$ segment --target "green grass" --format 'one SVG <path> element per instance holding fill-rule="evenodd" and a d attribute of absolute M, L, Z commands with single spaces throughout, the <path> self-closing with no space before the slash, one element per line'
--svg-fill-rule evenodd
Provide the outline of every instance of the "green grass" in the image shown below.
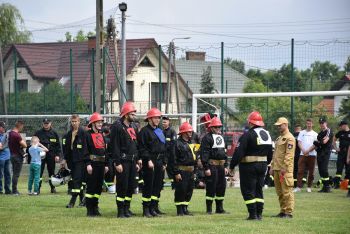
<path fill-rule="evenodd" d="M 296 205 L 293 219 L 282 219 L 270 217 L 280 211 L 274 188 L 265 190 L 265 206 L 263 222 L 246 221 L 247 212 L 239 189 L 235 188 L 227 189 L 225 208 L 231 214 L 223 215 L 205 215 L 205 190 L 195 190 L 189 210 L 194 213 L 194 217 L 176 217 L 176 211 L 173 202 L 173 192 L 168 187 L 163 191 L 160 204 L 163 211 L 167 213 L 164 217 L 148 219 L 141 217 L 141 194 L 135 195 L 132 204 L 132 210 L 137 213 L 138 217 L 123 219 L 116 219 L 116 208 L 114 195 L 103 193 L 100 202 L 100 206 L 103 217 L 98 218 L 86 218 L 86 208 L 65 209 L 65 205 L 69 202 L 69 197 L 66 193 L 66 187 L 57 188 L 58 193 L 53 195 L 49 193 L 48 184 L 44 183 L 42 194 L 36 197 L 26 195 L 26 177 L 23 176 L 20 181 L 21 196 L 0 195 L 0 233 L 256 233 L 349 233 L 350 227 L 350 198 L 346 198 L 346 192 L 340 190 L 334 191 L 330 194 L 320 194 L 315 191 L 311 194 L 304 192 L 296 194 Z"/>

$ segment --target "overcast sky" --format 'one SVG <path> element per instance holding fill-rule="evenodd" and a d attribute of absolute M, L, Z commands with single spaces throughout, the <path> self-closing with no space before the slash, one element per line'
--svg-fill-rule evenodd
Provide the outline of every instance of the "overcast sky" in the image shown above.
<path fill-rule="evenodd" d="M 183 47 L 212 46 L 219 45 L 221 41 L 226 44 L 237 43 L 289 41 L 294 37 L 296 41 L 305 40 L 332 40 L 336 38 L 344 40 L 350 40 L 350 0 L 344 0 L 239 0 L 218 0 L 214 1 L 206 0 L 178 0 L 174 1 L 160 0 L 126 0 L 128 5 L 126 26 L 127 38 L 155 38 L 159 44 L 166 45 L 175 37 L 192 37 L 188 40 L 176 40 L 176 45 Z M 95 0 L 62 0 L 58 1 L 38 0 L 0 0 L 1 4 L 8 1 L 19 9 L 24 19 L 27 28 L 33 32 L 33 42 L 41 42 L 63 40 L 66 31 L 71 31 L 73 35 L 80 29 L 87 31 L 93 31 L 95 27 Z M 119 2 L 114 0 L 104 0 L 105 22 L 110 15 L 115 16 L 117 23 L 117 29 L 120 30 L 120 11 L 116 9 Z M 73 27 L 61 28 L 67 24 Z M 61 27 L 55 30 L 54 27 Z"/>

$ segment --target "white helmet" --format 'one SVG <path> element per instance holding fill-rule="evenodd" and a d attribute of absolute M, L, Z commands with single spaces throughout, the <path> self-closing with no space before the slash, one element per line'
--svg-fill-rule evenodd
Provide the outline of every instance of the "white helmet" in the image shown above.
<path fill-rule="evenodd" d="M 52 185 L 56 187 L 59 186 L 66 184 L 71 178 L 71 174 L 70 170 L 64 169 L 66 168 L 61 168 L 57 173 L 56 175 L 51 176 L 51 181 Z"/>

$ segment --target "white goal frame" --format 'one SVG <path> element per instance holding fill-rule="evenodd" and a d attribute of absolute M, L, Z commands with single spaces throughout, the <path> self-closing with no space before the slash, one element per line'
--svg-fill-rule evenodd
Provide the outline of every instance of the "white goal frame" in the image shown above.
<path fill-rule="evenodd" d="M 238 93 L 232 94 L 234 93 L 222 94 L 193 94 L 192 99 L 192 126 L 195 133 L 197 130 L 197 104 L 198 98 L 231 98 L 252 97 L 291 97 L 312 96 L 350 96 L 350 90 L 346 91 L 320 91 L 298 92 L 287 92 L 265 93 Z"/>

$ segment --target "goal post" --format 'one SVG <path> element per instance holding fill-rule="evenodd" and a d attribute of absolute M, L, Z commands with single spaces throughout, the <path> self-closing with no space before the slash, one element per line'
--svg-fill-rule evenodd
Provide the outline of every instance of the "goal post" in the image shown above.
<path fill-rule="evenodd" d="M 346 90 L 342 91 L 319 91 L 297 92 L 279 92 L 273 93 L 269 92 L 265 93 L 241 93 L 213 94 L 193 94 L 192 99 L 192 126 L 195 133 L 197 130 L 197 117 L 198 99 L 205 98 L 217 99 L 226 98 L 240 98 L 244 97 L 251 98 L 276 97 L 303 97 L 326 96 L 350 96 L 350 90 Z"/>

